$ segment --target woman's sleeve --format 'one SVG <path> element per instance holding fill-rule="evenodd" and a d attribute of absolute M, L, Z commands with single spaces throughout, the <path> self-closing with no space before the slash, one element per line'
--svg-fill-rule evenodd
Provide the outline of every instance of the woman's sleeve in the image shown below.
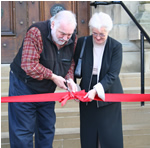
<path fill-rule="evenodd" d="M 122 44 L 118 43 L 114 48 L 113 50 L 112 48 L 113 51 L 111 59 L 111 61 L 108 72 L 106 74 L 102 80 L 99 82 L 101 83 L 103 87 L 105 92 L 112 86 L 114 82 L 119 76 L 120 71 L 122 63 Z"/>

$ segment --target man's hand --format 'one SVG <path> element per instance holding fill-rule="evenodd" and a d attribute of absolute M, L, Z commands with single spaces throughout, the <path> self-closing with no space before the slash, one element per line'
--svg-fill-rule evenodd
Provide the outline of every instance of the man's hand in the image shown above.
<path fill-rule="evenodd" d="M 66 79 L 68 88 L 71 92 L 75 92 L 79 90 L 78 89 L 76 83 L 71 79 L 67 80 Z"/>
<path fill-rule="evenodd" d="M 97 93 L 95 89 L 90 90 L 84 97 L 85 98 L 89 97 L 87 98 L 91 99 L 91 101 L 94 100 L 95 97 Z"/>
<path fill-rule="evenodd" d="M 67 87 L 65 85 L 66 80 L 62 77 L 60 76 L 58 76 L 54 74 L 53 73 L 51 79 L 59 88 L 67 90 Z"/>

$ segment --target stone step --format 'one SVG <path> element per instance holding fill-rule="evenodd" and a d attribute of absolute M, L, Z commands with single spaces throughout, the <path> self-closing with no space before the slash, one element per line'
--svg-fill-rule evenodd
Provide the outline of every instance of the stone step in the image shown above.
<path fill-rule="evenodd" d="M 145 117 L 149 116 L 150 110 L 149 111 L 150 103 L 148 102 L 147 101 L 145 105 L 146 106 L 142 107 L 136 102 L 137 103 L 132 102 L 130 103 L 126 102 L 128 103 L 122 103 L 123 123 L 124 144 L 126 146 L 123 148 L 147 148 L 150 144 L 148 139 L 150 138 L 150 124 L 149 120 L 150 118 L 145 119 L 144 117 Z M 70 148 L 71 143 L 75 144 L 71 147 L 74 148 L 80 148 L 79 128 L 79 124 L 77 128 L 68 128 L 68 125 L 62 124 L 67 127 L 61 128 L 61 126 L 56 126 L 56 133 L 54 143 L 54 147 L 57 148 L 61 147 Z M 78 116 L 78 108 L 69 108 L 68 104 L 66 104 L 67 109 L 66 107 L 64 110 L 64 107 L 60 107 L 60 104 L 56 104 L 57 106 L 61 108 L 56 108 L 56 114 L 58 117 L 59 123 L 63 123 L 60 119 L 62 118 L 63 122 L 67 121 L 63 118 L 67 117 L 70 117 L 71 115 L 76 116 Z M 8 133 L 9 132 L 2 132 L 1 137 L 2 135 L 2 148 L 9 148 Z M 4 106 L 7 108 L 7 102 Z M 138 123 L 134 121 L 138 119 Z M 5 113 L 6 117 L 8 113 Z M 2 111 L 2 115 L 4 115 L 3 112 Z M 71 103 L 75 103 L 77 102 L 73 102 Z M 71 132 L 71 134 L 68 133 Z M 72 101 L 74 100 L 69 100 Z"/>
<path fill-rule="evenodd" d="M 140 79 L 141 74 L 139 73 L 120 73 L 120 77 L 122 84 L 124 92 L 125 93 L 141 93 L 141 77 Z M 1 96 L 8 96 L 9 81 L 9 77 L 10 65 L 8 64 L 2 64 L 1 67 Z M 145 89 L 145 93 L 150 93 L 150 73 L 145 73 L 145 85 L 144 83 Z M 64 91 L 58 88 L 56 90 L 57 92 Z M 78 81 L 78 85 L 80 81 L 80 80 L 79 78 Z"/>
<path fill-rule="evenodd" d="M 9 77 L 10 65 L 11 64 L 1 64 L 1 76 L 4 77 L 2 76 L 6 77 Z"/>
<path fill-rule="evenodd" d="M 1 96 L 7 96 L 8 95 L 9 81 L 9 73 L 10 69 L 9 64 L 1 64 Z"/>
<path fill-rule="evenodd" d="M 122 84 L 124 92 L 125 93 L 141 93 L 141 85 L 140 74 L 138 73 L 122 73 L 121 72 L 120 77 Z M 7 69 L 10 69 L 3 66 L 2 70 L 3 70 L 1 74 L 1 96 L 8 96 L 9 82 L 9 70 Z M 150 74 L 148 73 L 146 74 L 145 75 L 145 83 L 144 87 L 145 89 L 145 93 L 150 93 Z M 58 88 L 57 87 L 56 92 L 59 92 L 64 91 L 62 90 Z M 79 83 L 80 79 L 79 81 L 78 79 L 78 85 Z"/>
<path fill-rule="evenodd" d="M 54 140 L 53 145 L 54 148 L 70 148 L 71 145 L 71 148 L 80 148 L 80 129 L 78 128 L 56 128 Z M 7 132 L 2 132 L 1 135 L 1 148 L 10 148 L 9 139 L 9 133 Z"/>
<path fill-rule="evenodd" d="M 62 107 L 61 104 L 62 103 L 56 102 L 55 107 L 55 109 L 59 108 L 57 109 L 71 108 L 79 108 L 79 102 L 77 102 L 74 100 L 71 100 L 67 101 L 65 105 Z M 8 103 L 1 103 L 1 112 L 7 112 L 8 110 Z"/>
<path fill-rule="evenodd" d="M 9 81 L 8 78 L 2 78 L 1 81 L 1 96 L 3 97 L 4 96 L 8 96 L 9 85 Z M 128 93 L 131 94 L 129 93 L 134 94 L 132 93 L 140 94 L 141 92 L 141 86 L 139 86 L 137 87 L 135 83 L 134 85 L 133 85 L 130 87 L 125 87 L 123 86 L 123 89 L 124 93 Z M 145 94 L 149 94 L 150 92 L 150 85 L 148 86 L 143 87 L 145 88 Z M 58 88 L 57 87 L 56 92 L 61 92 L 65 90 L 62 90 Z M 126 81 L 129 82 L 129 81 L 130 80 Z M 122 83 L 123 84 L 124 86 L 124 83 Z"/>
<path fill-rule="evenodd" d="M 124 93 L 129 94 L 140 94 L 141 92 L 141 87 L 126 87 L 128 88 L 123 88 Z M 144 91 L 146 93 L 144 94 L 149 94 L 150 92 L 150 87 L 145 87 Z"/>
<path fill-rule="evenodd" d="M 149 123 L 149 124 L 150 125 L 150 108 L 150 104 L 146 104 L 146 105 L 142 107 L 138 105 L 134 104 L 136 105 L 122 105 L 122 119 L 123 125 L 131 125 L 142 124 Z M 150 127 L 150 126 L 149 126 L 149 129 Z"/>
<path fill-rule="evenodd" d="M 124 125 L 123 128 L 123 132 L 124 144 L 124 148 L 149 148 L 150 146 L 150 124 L 145 124 L 141 125 L 141 124 L 139 125 Z"/>
<path fill-rule="evenodd" d="M 141 102 L 122 102 L 122 104 L 121 102 L 122 106 L 131 106 L 135 105 L 141 107 Z M 146 103 L 145 101 L 144 106 L 149 105 L 150 105 L 150 101 L 147 102 Z"/>
<path fill-rule="evenodd" d="M 62 109 L 55 109 L 56 115 L 56 122 L 55 127 L 58 128 L 76 128 L 80 126 L 79 115 L 79 109 L 77 108 L 64 108 Z M 1 132 L 8 132 L 8 112 L 2 112 L 1 115 Z"/>
<path fill-rule="evenodd" d="M 137 135 L 141 134 L 144 134 L 149 135 L 150 133 L 150 124 L 149 123 L 145 123 L 143 124 L 129 125 L 123 125 L 123 135 L 126 136 L 134 136 L 132 135 L 139 134 Z"/>
<path fill-rule="evenodd" d="M 141 85 L 141 74 L 139 73 L 120 73 L 120 79 L 122 84 L 124 88 L 133 87 L 140 87 Z M 144 82 L 145 80 L 145 87 L 150 87 L 150 73 L 145 73 L 144 77 L 145 76 Z"/>
<path fill-rule="evenodd" d="M 144 108 L 143 106 L 142 108 L 139 104 L 135 104 L 131 103 L 133 104 L 128 105 L 123 104 L 122 107 L 122 119 L 123 125 L 131 125 L 142 124 L 149 123 L 150 125 L 150 104 L 145 104 Z M 79 109 L 77 106 L 76 108 L 70 107 L 63 107 L 59 108 L 59 107 L 55 109 L 56 115 L 56 127 L 59 128 L 75 128 L 79 127 L 80 123 L 79 118 Z M 7 109 L 7 104 L 2 104 L 1 121 L 1 128 L 2 132 L 7 132 L 8 130 L 8 113 L 6 107 Z M 71 102 L 74 100 L 70 100 Z M 65 105 L 68 106 L 68 105 L 69 104 Z M 5 107 L 5 109 L 2 108 Z"/>
<path fill-rule="evenodd" d="M 123 125 L 123 130 L 124 144 L 124 148 L 149 148 L 150 144 L 150 133 L 149 124 L 144 124 L 146 125 Z M 78 128 L 56 128 L 55 136 L 54 141 L 54 145 L 53 143 L 54 148 L 58 148 L 62 147 L 66 148 L 70 148 L 71 145 L 71 148 L 81 148 L 80 145 L 80 129 Z M 1 148 L 10 148 L 9 143 L 9 137 L 8 132 L 4 132 L 2 133 L 1 134 Z"/>
<path fill-rule="evenodd" d="M 139 73 L 121 73 L 120 75 L 120 79 L 123 87 L 124 93 L 135 93 L 140 94 L 141 92 L 141 74 Z M 145 91 L 146 94 L 150 93 L 150 73 L 145 73 L 144 85 Z"/>
<path fill-rule="evenodd" d="M 9 86 L 9 82 L 8 81 L 4 82 L 5 81 L 1 81 L 1 96 L 8 96 Z M 2 79 L 1 78 L 1 80 L 2 80 Z"/>

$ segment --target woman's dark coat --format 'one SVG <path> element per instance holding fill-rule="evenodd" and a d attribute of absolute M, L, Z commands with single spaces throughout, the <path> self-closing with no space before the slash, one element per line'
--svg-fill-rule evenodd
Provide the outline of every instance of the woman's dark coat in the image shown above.
<path fill-rule="evenodd" d="M 97 101 L 98 104 L 94 101 L 91 102 L 87 104 L 87 103 L 80 102 L 80 131 L 81 147 L 84 148 L 97 148 L 97 139 L 99 139 L 101 147 L 102 148 L 123 148 L 123 143 L 122 124 L 121 103 L 116 103 Z M 102 85 L 105 93 L 123 93 L 122 87 L 120 82 L 119 75 L 121 67 L 122 61 L 122 44 L 108 36 L 102 59 L 102 64 L 99 76 L 99 81 Z M 93 40 L 92 36 L 88 36 L 87 40 L 86 41 L 85 50 L 83 55 L 82 68 L 82 75 L 80 85 L 81 89 L 85 89 L 86 92 L 88 92 L 91 84 L 90 84 L 92 79 L 92 87 L 95 83 L 95 81 L 93 85 L 92 73 L 93 67 Z M 79 38 L 77 44 L 74 58 L 76 65 L 80 54 L 80 53 L 84 39 L 84 37 L 80 37 L 82 38 Z"/>
<path fill-rule="evenodd" d="M 99 81 L 102 85 L 105 93 L 123 93 L 122 87 L 120 82 L 119 75 L 121 67 L 122 61 L 122 44 L 110 37 L 108 37 L 107 40 L 102 60 L 102 64 L 100 73 L 99 77 Z M 92 36 L 88 36 L 85 47 L 82 61 L 82 78 L 80 84 L 81 89 L 85 89 L 86 93 L 89 89 L 89 88 L 93 67 L 93 40 Z M 84 37 L 80 37 L 82 38 L 79 38 L 77 44 L 74 58 L 76 65 L 77 63 L 77 61 L 80 55 L 80 53 L 84 39 Z M 100 102 L 99 100 L 99 106 L 102 106 L 110 104 L 111 103 L 105 102 Z"/>

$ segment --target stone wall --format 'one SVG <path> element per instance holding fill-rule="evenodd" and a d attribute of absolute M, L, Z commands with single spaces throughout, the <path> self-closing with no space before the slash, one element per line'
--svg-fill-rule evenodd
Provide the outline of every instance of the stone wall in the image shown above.
<path fill-rule="evenodd" d="M 141 64 L 140 57 L 140 49 L 141 51 L 140 44 L 140 31 L 121 5 L 119 4 L 113 4 L 109 5 L 98 5 L 96 9 L 94 8 L 96 7 L 91 7 L 91 10 L 92 14 L 96 12 L 100 12 L 101 11 L 106 13 L 110 15 L 113 20 L 114 25 L 113 29 L 110 33 L 110 36 L 116 39 L 122 43 L 123 47 L 123 62 L 122 66 L 121 73 L 139 73 L 140 71 Z M 134 16 L 150 37 L 150 1 L 125 1 L 123 2 L 130 11 Z M 145 43 L 145 71 L 146 73 L 150 73 L 150 43 L 149 43 L 145 40 L 144 45 Z"/>

